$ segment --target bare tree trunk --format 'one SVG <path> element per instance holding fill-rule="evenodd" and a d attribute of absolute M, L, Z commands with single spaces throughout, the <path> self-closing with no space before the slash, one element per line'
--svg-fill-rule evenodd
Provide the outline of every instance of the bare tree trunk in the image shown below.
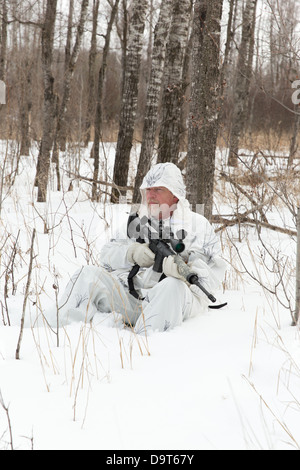
<path fill-rule="evenodd" d="M 27 57 L 22 63 L 24 65 L 22 66 L 23 78 L 20 88 L 21 97 L 20 98 L 20 126 L 21 136 L 20 155 L 28 156 L 30 152 L 31 142 L 29 129 L 30 123 L 30 113 L 32 104 L 31 95 L 31 75 L 32 71 L 30 62 Z"/>
<path fill-rule="evenodd" d="M 294 324 L 297 325 L 300 315 L 300 207 L 298 207 L 297 220 L 297 247 L 296 268 L 296 296 L 295 309 L 294 320 Z"/>
<path fill-rule="evenodd" d="M 1 11 L 2 20 L 0 26 L 0 80 L 5 84 L 6 78 L 7 54 L 7 20 L 8 22 L 7 14 L 8 16 L 7 9 L 7 5 L 6 0 L 2 0 L 0 4 L 2 6 Z M 2 84 L 3 88 L 1 91 L 0 101 L 0 123 L 3 119 L 2 116 L 2 112 L 4 108 L 4 104 L 6 101 L 6 86 Z"/>
<path fill-rule="evenodd" d="M 91 46 L 89 56 L 89 76 L 88 80 L 89 86 L 88 103 L 86 120 L 84 134 L 85 132 L 84 142 L 86 147 L 87 147 L 91 137 L 91 126 L 94 118 L 95 112 L 95 102 L 96 80 L 96 67 L 97 45 L 97 31 L 99 8 L 100 4 L 100 0 L 94 0 L 93 7 L 93 23 L 91 39 Z"/>
<path fill-rule="evenodd" d="M 124 84 L 120 117 L 120 122 L 115 161 L 113 180 L 119 186 L 127 186 L 130 156 L 132 144 L 134 128 L 137 106 L 138 88 L 143 38 L 146 16 L 149 0 L 134 0 L 132 16 L 130 23 L 130 29 L 128 43 L 128 49 L 126 59 L 126 63 Z M 113 188 L 112 195 L 113 201 L 118 201 L 119 195 L 117 191 Z"/>
<path fill-rule="evenodd" d="M 229 63 L 229 59 L 231 48 L 232 42 L 234 37 L 233 28 L 234 7 L 235 7 L 237 0 L 230 0 L 227 28 L 226 39 L 226 40 L 223 63 L 222 65 L 221 72 L 220 85 L 221 83 L 220 95 L 223 100 L 223 98 L 225 86 L 225 82 L 227 75 L 228 67 Z"/>
<path fill-rule="evenodd" d="M 296 112 L 294 116 L 293 130 L 292 135 L 290 142 L 289 156 L 288 161 L 288 166 L 292 165 L 293 161 L 298 149 L 298 142 L 297 142 L 300 126 L 300 115 L 296 113 L 300 112 L 299 111 L 299 108 L 295 106 L 294 108 Z"/>
<path fill-rule="evenodd" d="M 8 20 L 7 15 L 8 15 L 7 8 L 7 0 L 2 0 L 0 4 L 2 7 L 1 15 L 2 17 L 0 33 L 0 45 L 1 43 L 0 50 L 0 80 L 5 81 L 6 77 L 6 73 L 7 53 L 7 24 Z"/>
<path fill-rule="evenodd" d="M 162 101 L 162 121 L 159 135 L 158 158 L 158 162 L 169 162 L 178 163 L 180 135 L 181 119 L 181 112 L 183 101 L 182 79 L 183 77 L 183 66 L 188 37 L 189 25 L 192 4 L 190 0 L 175 0 L 174 6 L 172 23 L 167 47 L 165 68 L 164 75 L 164 87 Z"/>
<path fill-rule="evenodd" d="M 44 22 L 42 26 L 42 63 L 44 90 L 43 121 L 43 133 L 40 148 L 37 167 L 36 182 L 38 189 L 38 202 L 46 202 L 47 196 L 47 190 L 50 165 L 50 156 L 53 140 L 56 106 L 56 97 L 53 90 L 54 84 L 54 78 L 52 73 L 53 55 L 54 32 L 57 8 L 57 0 L 47 0 L 46 12 Z"/>
<path fill-rule="evenodd" d="M 31 147 L 31 113 L 33 100 L 32 89 L 32 80 L 34 75 L 34 86 L 36 86 L 35 66 L 37 60 L 36 55 L 31 51 L 36 51 L 40 42 L 40 28 L 34 28 L 32 32 L 32 26 L 26 25 L 24 27 L 23 40 L 18 47 L 17 52 L 19 58 L 18 63 L 18 75 L 20 78 L 18 85 L 19 114 L 20 144 L 20 155 L 29 156 Z"/>
<path fill-rule="evenodd" d="M 237 166 L 237 160 L 239 148 L 239 143 L 241 132 L 245 124 L 250 84 L 252 73 L 252 68 L 254 44 L 254 34 L 256 15 L 256 10 L 257 0 L 247 0 L 243 14 L 243 18 L 242 37 L 238 55 L 237 71 L 235 83 L 234 100 L 234 106 L 231 127 L 230 143 L 228 163 L 231 166 Z"/>
<path fill-rule="evenodd" d="M 192 41 L 193 12 L 193 7 L 192 12 L 190 16 L 188 30 L 188 38 L 185 50 L 183 62 L 182 81 L 182 97 L 180 113 L 179 142 L 179 151 L 187 148 L 188 136 L 188 130 L 187 123 L 189 110 L 189 106 L 190 105 L 186 106 L 189 101 L 188 88 L 191 82 L 191 63 Z M 181 165 L 183 169 L 185 165 L 184 160 L 181 159 L 180 164 L 178 162 L 179 168 Z M 192 5 L 194 0 L 191 0 Z"/>
<path fill-rule="evenodd" d="M 102 58 L 102 63 L 99 70 L 98 87 L 96 108 L 95 123 L 95 133 L 93 150 L 94 164 L 94 175 L 93 177 L 94 181 L 92 187 L 92 199 L 97 201 L 98 195 L 97 187 L 98 188 L 97 182 L 99 175 L 99 164 L 100 154 L 99 156 L 100 148 L 99 149 L 102 121 L 102 109 L 103 89 L 106 72 L 107 64 L 107 60 L 109 49 L 111 33 L 113 25 L 118 8 L 120 0 L 116 0 L 112 8 L 111 13 L 110 19 L 108 24 Z"/>
<path fill-rule="evenodd" d="M 212 214 L 214 181 L 215 157 L 219 120 L 220 66 L 220 23 L 222 12 L 222 0 L 196 0 L 194 15 L 193 40 L 192 63 L 193 63 L 192 80 L 191 103 L 189 126 L 189 138 L 186 177 L 189 202 L 194 205 L 204 204 L 204 214 L 209 220 Z"/>
<path fill-rule="evenodd" d="M 127 6 L 127 2 L 130 0 L 122 0 L 122 8 L 120 9 L 123 14 L 123 17 L 120 21 L 119 17 L 116 23 L 117 31 L 119 38 L 121 46 L 121 56 L 122 72 L 121 89 L 122 94 L 123 92 L 125 80 L 126 62 L 126 54 L 128 46 L 128 40 L 129 18 L 129 12 Z"/>
<path fill-rule="evenodd" d="M 67 73 L 67 71 L 71 56 L 72 38 L 72 32 L 74 17 L 74 0 L 69 0 L 69 11 L 68 22 L 67 37 L 65 51 L 65 73 Z"/>
<path fill-rule="evenodd" d="M 88 10 L 89 0 L 82 0 L 80 19 L 78 24 L 75 44 L 72 52 L 70 56 L 70 37 L 67 42 L 66 55 L 66 59 L 70 58 L 66 65 L 64 79 L 64 89 L 62 101 L 57 119 L 56 131 L 54 140 L 53 161 L 56 165 L 57 183 L 57 190 L 61 189 L 59 165 L 59 147 L 63 150 L 65 150 L 66 142 L 66 122 L 65 122 L 67 110 L 71 92 L 71 85 L 77 61 L 79 54 L 83 36 L 85 23 L 87 18 Z M 73 10 L 71 1 L 70 8 L 70 16 Z"/>
<path fill-rule="evenodd" d="M 133 203 L 139 202 L 140 196 L 139 189 L 143 178 L 147 172 L 150 166 L 155 144 L 155 136 L 157 127 L 158 111 L 160 94 L 162 85 L 163 69 L 165 61 L 165 56 L 167 40 L 172 17 L 172 12 L 173 0 L 162 0 L 160 14 L 158 21 L 155 28 L 152 60 L 152 64 L 149 83 L 147 93 L 147 100 L 143 132 L 143 137 L 137 172 L 135 182 L 133 197 Z"/>

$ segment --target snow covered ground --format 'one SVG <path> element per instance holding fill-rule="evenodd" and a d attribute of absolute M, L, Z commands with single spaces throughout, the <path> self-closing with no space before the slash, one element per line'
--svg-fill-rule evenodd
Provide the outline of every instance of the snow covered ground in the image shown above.
<path fill-rule="evenodd" d="M 73 272 L 84 264 L 96 264 L 99 260 L 99 249 L 108 237 L 112 213 L 117 224 L 127 218 L 128 206 L 113 207 L 103 202 L 97 204 L 89 201 L 90 187 L 86 182 L 73 181 L 73 191 L 67 191 L 70 182 L 65 173 L 63 193 L 55 192 L 53 183 L 47 204 L 36 204 L 34 191 L 35 156 L 21 158 L 17 175 L 11 190 L 0 182 L 0 370 L 0 449 L 28 449 L 167 450 L 242 449 L 289 450 L 300 448 L 300 347 L 299 328 L 291 326 L 291 316 L 274 295 L 268 293 L 246 273 L 240 275 L 236 269 L 240 264 L 235 246 L 252 273 L 258 273 L 271 286 L 274 274 L 256 261 L 261 257 L 261 246 L 255 228 L 242 227 L 239 240 L 236 226 L 221 235 L 225 257 L 230 263 L 223 290 L 217 297 L 229 303 L 223 310 L 212 310 L 167 333 L 155 333 L 147 338 L 134 336 L 132 332 L 112 327 L 113 315 L 106 317 L 99 314 L 91 324 L 73 324 L 57 333 L 40 323 L 38 327 L 31 327 L 42 310 L 55 303 L 56 295 L 62 292 Z M 263 229 L 262 236 L 267 243 L 285 256 L 287 277 L 286 285 L 292 302 L 294 294 L 294 270 L 296 244 L 292 237 Z M 15 359 L 28 272 L 31 239 L 33 228 L 37 231 L 32 274 L 19 361 Z M 76 148 L 61 160 L 66 169 L 89 176 L 92 162 L 82 154 L 79 162 Z M 1 167 L 8 179 L 16 164 L 7 157 L 4 167 L 5 146 L 4 142 L 0 151 Z M 103 175 L 111 170 L 113 144 L 105 146 Z M 283 213 L 269 215 L 282 224 Z M 4 296 L 5 286 L 9 295 L 6 302 Z M 223 199 L 222 209 L 228 210 Z"/>

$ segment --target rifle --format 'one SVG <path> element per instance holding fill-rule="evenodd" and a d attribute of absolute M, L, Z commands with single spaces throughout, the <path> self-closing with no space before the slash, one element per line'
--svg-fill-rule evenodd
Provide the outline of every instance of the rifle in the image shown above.
<path fill-rule="evenodd" d="M 145 215 L 140 221 L 140 223 L 138 227 L 140 235 L 139 241 L 144 242 L 146 237 L 149 241 L 149 249 L 155 254 L 155 258 L 153 268 L 154 272 L 162 273 L 163 271 L 162 267 L 164 258 L 172 256 L 177 265 L 179 274 L 190 284 L 195 285 L 208 297 L 211 302 L 216 303 L 216 298 L 210 293 L 209 293 L 201 283 L 198 275 L 192 271 L 179 254 L 185 250 L 185 246 L 183 241 L 186 236 L 186 232 L 183 230 L 177 232 L 177 240 L 171 230 L 161 229 L 158 221 L 152 219 L 151 222 Z M 136 266 L 133 269 L 133 277 L 138 271 L 140 267 Z M 210 306 L 210 308 L 220 308 L 226 305 L 226 303 L 216 306 Z M 161 279 L 166 276 L 162 275 Z"/>

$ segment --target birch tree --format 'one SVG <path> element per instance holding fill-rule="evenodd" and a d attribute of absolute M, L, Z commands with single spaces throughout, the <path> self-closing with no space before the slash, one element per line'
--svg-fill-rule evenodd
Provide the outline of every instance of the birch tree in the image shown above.
<path fill-rule="evenodd" d="M 129 19 L 130 21 L 129 14 L 129 9 L 127 4 L 129 0 L 122 0 L 121 7 L 118 12 L 118 17 L 116 23 L 117 33 L 120 41 L 121 49 L 121 56 L 122 72 L 121 89 L 123 92 L 125 80 L 126 60 L 126 54 L 128 46 L 128 41 Z"/>
<path fill-rule="evenodd" d="M 192 78 L 191 105 L 189 121 L 189 138 L 186 174 L 188 197 L 191 204 L 204 204 L 204 216 L 210 219 L 212 213 L 216 143 L 218 131 L 220 103 L 219 104 L 220 52 L 220 23 L 222 12 L 222 0 L 196 0 L 194 13 L 192 51 Z"/>
<path fill-rule="evenodd" d="M 50 164 L 50 155 L 53 142 L 55 116 L 57 101 L 53 88 L 54 84 L 54 79 L 52 70 L 53 62 L 53 56 L 54 34 L 57 9 L 57 0 L 47 0 L 45 17 L 42 27 L 42 62 L 44 93 L 43 116 L 43 131 L 38 160 L 36 178 L 36 183 L 38 187 L 38 202 L 46 202 L 48 181 Z"/>
<path fill-rule="evenodd" d="M 7 20 L 8 22 L 7 14 L 8 16 L 7 9 L 7 5 L 6 0 L 2 0 L 0 4 L 1 19 L 0 28 L 0 84 L 1 88 L 0 105 L 0 121 L 1 119 L 2 110 L 6 101 L 6 87 L 5 83 L 6 79 L 7 51 Z"/>
<path fill-rule="evenodd" d="M 243 15 L 242 36 L 238 54 L 237 70 L 234 87 L 233 111 L 231 127 L 228 164 L 231 166 L 237 166 L 240 135 L 245 123 L 250 86 L 250 82 L 252 74 L 252 67 L 254 47 L 254 35 L 256 12 L 257 0 L 247 0 L 244 8 Z"/>
<path fill-rule="evenodd" d="M 27 54 L 24 54 L 24 58 L 20 60 L 21 67 L 20 74 L 22 78 L 20 85 L 20 102 L 19 106 L 20 112 L 20 154 L 29 156 L 31 144 L 30 133 L 30 113 L 32 105 L 32 66 L 33 60 L 30 60 Z"/>
<path fill-rule="evenodd" d="M 92 187 L 92 199 L 94 200 L 98 198 L 97 189 L 97 184 L 99 169 L 99 161 L 100 157 L 99 154 L 100 148 L 99 148 L 102 123 L 102 109 L 103 91 L 104 83 L 106 72 L 107 64 L 107 60 L 109 49 L 111 34 L 113 25 L 118 8 L 120 0 L 116 0 L 112 8 L 111 13 L 110 19 L 108 24 L 102 58 L 102 63 L 99 70 L 98 85 L 95 119 L 94 123 L 95 133 L 93 150 L 94 164 L 94 181 Z"/>
<path fill-rule="evenodd" d="M 57 182 L 58 190 L 60 190 L 59 152 L 59 147 L 63 150 L 65 150 L 66 140 L 66 125 L 65 120 L 71 93 L 71 85 L 82 42 L 85 24 L 87 19 L 89 0 L 82 0 L 80 17 L 78 25 L 75 43 L 72 52 L 70 50 L 70 43 L 71 41 L 69 35 L 68 36 L 66 51 L 66 61 L 64 77 L 64 88 L 62 100 L 57 118 L 56 130 L 54 140 L 53 161 L 56 165 Z M 70 0 L 70 11 L 69 16 L 72 20 L 73 4 L 73 0 Z M 69 21 L 69 32 L 72 25 L 72 21 Z"/>
<path fill-rule="evenodd" d="M 167 47 L 165 68 L 164 73 L 164 85 L 162 101 L 162 111 L 158 150 L 158 162 L 170 162 L 177 163 L 178 159 L 180 137 L 182 100 L 183 96 L 182 85 L 183 69 L 184 57 L 188 38 L 189 24 L 189 19 L 191 14 L 192 4 L 191 0 L 175 0 L 173 11 L 172 23 Z"/>
<path fill-rule="evenodd" d="M 155 28 L 154 37 L 151 70 L 147 93 L 147 98 L 144 123 L 143 132 L 143 137 L 137 172 L 135 180 L 135 184 L 133 196 L 133 202 L 139 202 L 140 194 L 139 189 L 143 178 L 149 169 L 154 149 L 157 126 L 159 102 L 161 90 L 165 58 L 167 40 L 172 17 L 172 11 L 174 0 L 162 0 L 160 10 L 160 14 Z"/>
<path fill-rule="evenodd" d="M 297 324 L 299 320 L 300 316 L 300 207 L 298 207 L 297 218 L 297 245 L 296 266 L 296 294 L 295 309 L 294 320 L 294 324 Z"/>
<path fill-rule="evenodd" d="M 6 77 L 6 73 L 7 51 L 7 25 L 8 23 L 7 0 L 1 0 L 0 4 L 1 12 L 0 38 L 0 80 L 5 81 Z"/>
<path fill-rule="evenodd" d="M 88 100 L 87 113 L 85 123 L 85 138 L 84 136 L 85 143 L 86 148 L 90 140 L 91 128 L 92 123 L 94 118 L 95 108 L 95 102 L 96 80 L 96 67 L 97 45 L 97 36 L 98 16 L 99 12 L 100 0 L 93 0 L 93 13 L 92 26 L 91 45 L 89 55 L 89 68 L 88 81 L 89 85 Z"/>
<path fill-rule="evenodd" d="M 123 92 L 120 116 L 120 121 L 113 177 L 114 183 L 119 186 L 127 186 L 130 156 L 132 144 L 137 105 L 139 75 L 143 42 L 143 36 L 145 25 L 146 15 L 148 7 L 148 0 L 133 0 L 133 8 L 129 31 L 128 46 L 125 69 Z M 118 201 L 119 193 L 114 188 L 112 194 L 113 201 Z"/>

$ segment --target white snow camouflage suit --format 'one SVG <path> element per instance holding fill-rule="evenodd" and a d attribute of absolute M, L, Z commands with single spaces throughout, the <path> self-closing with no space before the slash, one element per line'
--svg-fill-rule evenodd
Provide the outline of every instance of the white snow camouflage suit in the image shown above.
<path fill-rule="evenodd" d="M 61 326 L 76 321 L 89 321 L 97 314 L 107 318 L 107 324 L 119 325 L 123 322 L 133 327 L 136 333 L 143 334 L 153 331 L 166 331 L 179 325 L 185 320 L 207 309 L 209 301 L 199 288 L 174 277 L 167 277 L 160 281 L 161 273 L 153 272 L 153 266 L 140 269 L 134 280 L 135 288 L 143 300 L 137 299 L 129 293 L 128 276 L 133 266 L 127 259 L 127 249 L 137 239 L 127 237 L 127 227 L 119 227 L 111 240 L 103 246 L 100 255 L 101 267 L 85 266 L 72 277 L 59 303 L 59 322 Z M 181 255 L 199 278 L 202 284 L 208 291 L 213 292 L 219 288 L 225 274 L 226 264 L 221 258 L 219 240 L 209 222 L 201 215 L 190 210 L 190 206 L 185 197 L 186 193 L 182 175 L 179 169 L 172 163 L 156 164 L 146 175 L 141 186 L 142 201 L 138 211 L 139 217 L 148 216 L 146 198 L 146 189 L 152 187 L 166 187 L 179 199 L 176 209 L 168 220 L 164 220 L 164 226 L 169 226 L 174 234 L 183 228 L 187 234 L 184 240 L 185 250 Z M 50 324 L 56 325 L 56 313 L 52 310 L 51 314 L 45 315 Z"/>

